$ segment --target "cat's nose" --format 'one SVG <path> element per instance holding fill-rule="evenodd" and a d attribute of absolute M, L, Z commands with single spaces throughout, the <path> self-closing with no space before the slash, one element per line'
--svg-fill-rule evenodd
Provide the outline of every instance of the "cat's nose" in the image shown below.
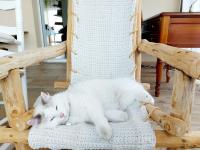
<path fill-rule="evenodd" d="M 60 114 L 60 118 L 63 118 L 64 117 L 64 113 L 61 112 Z"/>

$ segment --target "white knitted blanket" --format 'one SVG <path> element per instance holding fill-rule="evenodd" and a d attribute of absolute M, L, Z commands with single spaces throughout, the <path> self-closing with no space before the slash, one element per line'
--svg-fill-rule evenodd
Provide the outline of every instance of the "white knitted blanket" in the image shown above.
<path fill-rule="evenodd" d="M 105 149 L 136 150 L 150 150 L 154 148 L 155 144 L 155 136 L 150 124 L 147 122 L 140 122 L 128 121 L 130 122 L 116 123 L 111 124 L 113 129 L 113 137 L 108 141 L 101 139 L 97 134 L 93 125 L 85 124 L 81 124 L 70 126 L 60 126 L 54 129 L 42 129 L 32 128 L 30 131 L 28 141 L 31 148 L 36 149 L 42 148 L 59 149 Z"/>
<path fill-rule="evenodd" d="M 108 141 L 101 139 L 97 134 L 95 129 L 93 125 L 87 124 L 80 124 L 69 126 L 66 125 L 60 126 L 54 129 L 46 129 L 32 128 L 30 131 L 28 141 L 31 148 L 36 149 L 42 148 L 59 149 L 102 149 L 137 150 L 152 150 L 155 146 L 156 140 L 154 132 L 151 125 L 148 121 L 146 122 L 142 121 L 142 117 L 143 113 L 138 109 L 141 109 L 136 106 L 131 106 L 133 109 L 132 114 L 129 121 L 120 123 L 111 123 L 113 131 L 113 137 Z"/>

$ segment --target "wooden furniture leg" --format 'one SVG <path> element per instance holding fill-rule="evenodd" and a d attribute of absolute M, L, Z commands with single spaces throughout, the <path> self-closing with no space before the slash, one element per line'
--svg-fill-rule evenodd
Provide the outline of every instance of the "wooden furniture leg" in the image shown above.
<path fill-rule="evenodd" d="M 160 43 L 167 43 L 168 38 L 168 34 L 170 21 L 170 17 L 169 16 L 165 16 L 161 18 L 160 33 Z M 156 80 L 155 95 L 157 97 L 159 97 L 160 93 L 160 85 L 162 77 L 162 70 L 163 65 L 161 60 L 157 59 L 156 74 Z"/>
<path fill-rule="evenodd" d="M 174 79 L 173 94 L 172 92 L 171 107 L 172 107 L 171 116 L 173 116 L 181 119 L 185 121 L 187 129 L 186 127 L 187 134 L 188 133 L 190 129 L 191 119 L 191 115 L 192 107 L 194 99 L 195 83 L 195 79 L 191 78 L 181 71 L 176 70 L 175 72 Z M 181 150 L 179 149 L 173 149 L 176 150 Z M 171 150 L 170 148 L 169 150 Z"/>
<path fill-rule="evenodd" d="M 20 71 L 19 69 L 15 69 L 10 71 L 8 77 L 2 80 L 0 80 L 0 84 L 2 91 L 3 99 L 6 112 L 6 115 L 8 119 L 9 125 L 12 128 L 18 131 L 20 131 L 20 126 L 17 122 L 17 118 L 23 114 L 25 113 L 25 106 L 24 101 L 22 88 L 20 75 Z M 15 145 L 17 150 L 27 150 L 30 148 L 26 145 L 21 143 L 16 143 Z"/>
<path fill-rule="evenodd" d="M 166 64 L 166 82 L 169 83 L 170 79 L 170 75 L 169 71 L 170 69 L 170 65 Z"/>
<path fill-rule="evenodd" d="M 157 59 L 156 70 L 156 84 L 155 91 L 155 95 L 157 98 L 160 94 L 160 86 L 162 78 L 162 72 L 163 64 L 161 60 L 159 59 Z"/>
<path fill-rule="evenodd" d="M 194 97 L 195 85 L 195 79 L 191 78 L 181 71 L 176 70 L 175 73 L 174 83 L 172 96 L 171 103 L 172 108 L 171 115 L 175 117 L 179 118 L 185 121 L 187 125 L 187 132 L 189 132 L 190 128 L 191 118 L 191 114 Z"/>
<path fill-rule="evenodd" d="M 19 143 L 15 144 L 15 149 L 18 150 L 30 150 L 31 148 L 27 145 Z"/>

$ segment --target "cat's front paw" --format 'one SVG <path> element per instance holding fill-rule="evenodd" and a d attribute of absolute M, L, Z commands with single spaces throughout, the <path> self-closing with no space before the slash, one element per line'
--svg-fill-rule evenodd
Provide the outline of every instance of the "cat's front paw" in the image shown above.
<path fill-rule="evenodd" d="M 70 117 L 68 121 L 69 124 L 74 125 L 78 124 L 79 123 L 84 122 L 80 120 L 82 119 L 75 117 Z"/>
<path fill-rule="evenodd" d="M 121 117 L 122 122 L 128 121 L 129 118 L 127 112 L 124 112 L 120 114 L 120 119 Z"/>
<path fill-rule="evenodd" d="M 112 137 L 112 127 L 111 129 L 110 125 L 106 126 L 103 126 L 97 127 L 97 131 L 98 133 L 103 139 L 108 140 Z"/>
<path fill-rule="evenodd" d="M 145 105 L 141 106 L 140 110 L 141 108 L 141 113 L 142 117 L 141 115 L 143 121 L 147 121 L 149 117 L 148 114 L 146 107 L 144 106 Z"/>

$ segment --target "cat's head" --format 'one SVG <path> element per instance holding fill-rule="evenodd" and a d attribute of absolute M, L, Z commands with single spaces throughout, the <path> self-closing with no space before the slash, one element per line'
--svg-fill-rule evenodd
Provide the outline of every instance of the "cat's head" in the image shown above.
<path fill-rule="evenodd" d="M 149 92 L 147 92 L 144 88 L 144 91 L 142 91 L 143 95 L 142 98 L 143 96 L 142 101 L 144 103 L 149 103 L 154 104 L 154 99 Z"/>
<path fill-rule="evenodd" d="M 154 104 L 154 99 L 148 91 L 144 88 L 142 84 L 138 84 L 137 88 L 138 89 L 134 91 L 137 101 L 141 102 L 142 103 L 149 103 Z"/>
<path fill-rule="evenodd" d="M 34 114 L 32 119 L 28 121 L 28 124 L 32 126 L 45 125 L 49 126 L 50 127 L 54 127 L 61 124 L 65 124 L 69 118 L 70 110 L 70 105 L 66 95 L 63 93 L 59 93 L 52 96 L 47 93 L 41 92 L 41 94 L 37 99 L 34 105 Z"/>

